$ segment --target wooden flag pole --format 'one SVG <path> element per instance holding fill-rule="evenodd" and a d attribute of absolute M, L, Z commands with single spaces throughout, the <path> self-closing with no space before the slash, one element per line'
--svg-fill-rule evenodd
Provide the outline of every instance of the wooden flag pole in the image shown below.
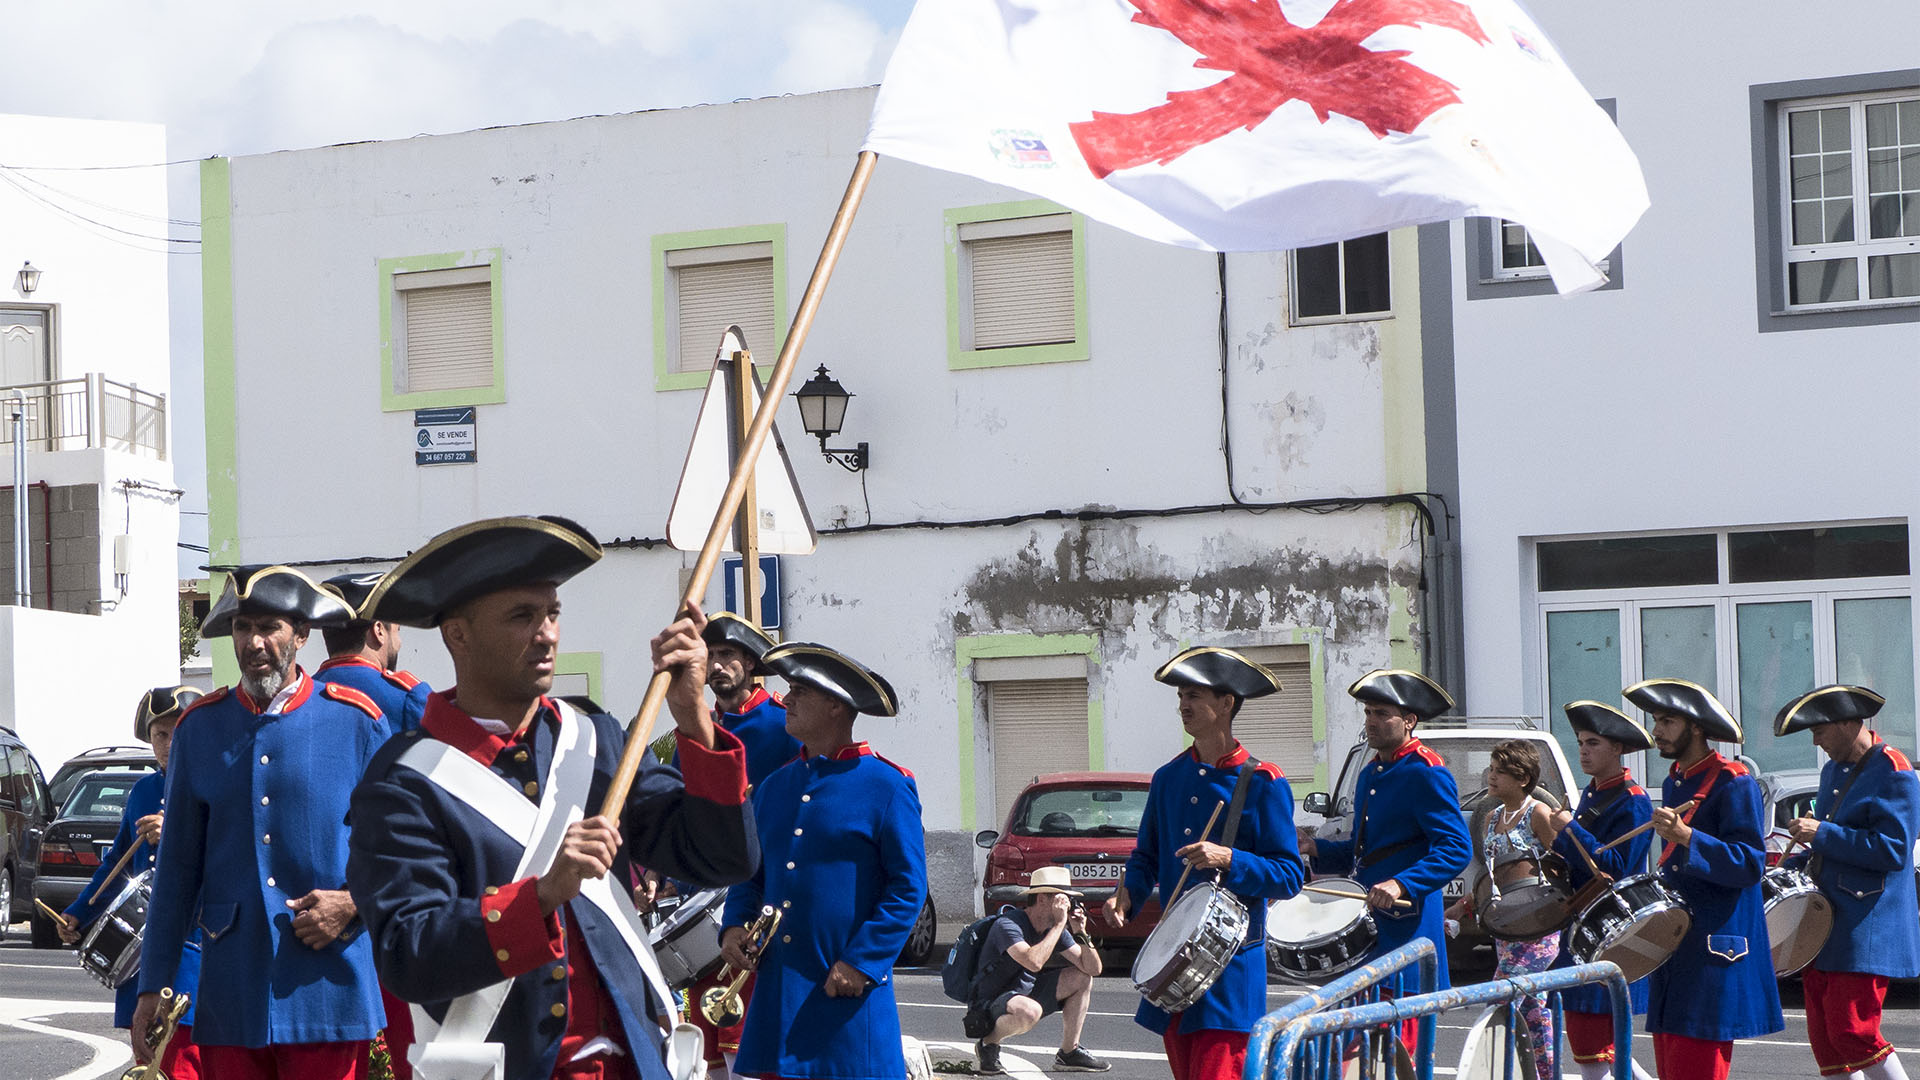
<path fill-rule="evenodd" d="M 728 484 L 693 569 L 676 616 L 683 614 L 705 593 L 752 476 L 756 459 L 768 436 L 825 289 L 842 250 L 877 159 L 871 151 L 861 151 L 786 338 Z M 632 784 L 651 739 L 653 727 L 666 694 L 671 672 L 654 673 L 639 710 L 628 730 L 628 739 L 618 768 L 599 811 L 602 815 L 615 816 L 625 804 Z"/>

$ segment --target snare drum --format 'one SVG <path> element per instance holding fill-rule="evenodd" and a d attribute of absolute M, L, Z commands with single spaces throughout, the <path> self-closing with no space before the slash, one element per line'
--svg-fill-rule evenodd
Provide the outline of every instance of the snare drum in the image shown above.
<path fill-rule="evenodd" d="M 1246 906 L 1220 886 L 1204 882 L 1190 886 L 1165 913 L 1140 948 L 1132 970 L 1133 983 L 1148 1003 L 1169 1013 L 1182 1012 L 1197 1001 L 1222 974 L 1247 935 L 1250 919 Z"/>
<path fill-rule="evenodd" d="M 1366 900 L 1303 891 L 1291 898 L 1270 902 L 1267 919 L 1267 954 L 1270 970 L 1297 981 L 1319 984 L 1361 965 L 1377 943 L 1379 933 Z M 1364 895 L 1369 888 L 1345 878 L 1319 878 L 1313 885 Z"/>
<path fill-rule="evenodd" d="M 722 912 L 727 893 L 723 887 L 699 892 L 685 899 L 650 932 L 649 939 L 668 987 L 674 990 L 684 989 L 717 970 L 722 962 L 719 940 L 723 924 Z"/>
<path fill-rule="evenodd" d="M 1593 898 L 1570 923 L 1565 940 L 1569 954 L 1581 964 L 1606 960 L 1615 963 L 1629 982 L 1643 978 L 1662 965 L 1677 948 L 1691 927 L 1691 915 L 1682 897 L 1650 873 L 1620 880 Z"/>
<path fill-rule="evenodd" d="M 1493 937 L 1510 941 L 1533 941 L 1564 928 L 1573 916 L 1573 894 L 1563 859 L 1555 853 L 1513 852 L 1498 860 L 1491 873 L 1480 874 L 1473 891 L 1475 918 Z"/>
<path fill-rule="evenodd" d="M 1773 964 L 1778 978 L 1798 973 L 1816 958 L 1831 934 L 1834 918 L 1832 905 L 1809 875 L 1798 869 L 1777 866 L 1764 874 L 1760 883 Z"/>
<path fill-rule="evenodd" d="M 138 975 L 144 930 L 151 893 L 151 870 L 144 870 L 128 879 L 114 899 L 100 914 L 82 941 L 78 953 L 79 965 L 109 988 L 118 989 Z"/>

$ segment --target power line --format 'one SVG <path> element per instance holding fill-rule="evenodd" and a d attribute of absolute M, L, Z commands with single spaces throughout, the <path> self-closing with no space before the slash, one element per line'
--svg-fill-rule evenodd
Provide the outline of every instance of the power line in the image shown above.
<path fill-rule="evenodd" d="M 152 163 L 142 163 L 107 165 L 73 166 L 56 166 L 50 165 L 36 166 L 0 164 L 0 168 L 14 169 L 25 171 L 109 171 L 169 167 L 187 164 L 196 164 L 207 159 L 194 158 Z"/>
<path fill-rule="evenodd" d="M 91 226 L 96 230 L 103 229 L 137 239 L 165 244 L 200 245 L 202 241 L 197 238 L 178 238 L 163 236 L 155 236 L 126 229 L 94 219 L 62 205 L 24 186 L 21 182 L 5 172 L 0 172 L 0 181 L 4 181 L 12 186 L 22 194 L 54 211 Z M 157 253 L 162 253 L 155 249 L 141 247 L 102 233 L 103 237 L 136 249 Z M 169 247 L 163 253 L 174 254 L 189 254 L 198 252 L 178 252 Z"/>
<path fill-rule="evenodd" d="M 175 218 L 151 214 L 101 202 L 68 190 L 55 187 L 43 181 L 7 166 L 0 165 L 0 172 L 19 173 L 18 178 L 34 185 L 51 194 L 63 197 L 116 214 L 132 218 L 199 229 L 201 223 L 195 220 Z"/>

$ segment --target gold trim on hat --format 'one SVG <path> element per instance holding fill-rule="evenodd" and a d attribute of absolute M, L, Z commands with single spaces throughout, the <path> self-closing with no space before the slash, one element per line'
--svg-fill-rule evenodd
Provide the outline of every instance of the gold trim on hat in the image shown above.
<path fill-rule="evenodd" d="M 826 647 L 803 642 L 799 643 L 781 643 L 768 650 L 761 658 L 761 664 L 768 664 L 773 660 L 793 655 L 811 655 L 831 658 L 847 665 L 850 671 L 861 678 L 879 697 L 889 710 L 889 715 L 898 715 L 898 702 L 865 666 L 847 655 Z"/>
<path fill-rule="evenodd" d="M 352 617 L 355 613 L 354 608 L 335 592 L 318 583 L 297 568 L 276 563 L 262 568 L 247 577 L 243 587 L 240 583 L 237 570 L 227 572 L 230 588 L 215 602 L 215 606 L 230 597 L 237 603 L 250 598 L 257 583 L 270 577 L 291 574 L 321 596 L 340 604 Z M 214 614 L 210 608 L 209 618 Z"/>
<path fill-rule="evenodd" d="M 604 550 L 601 545 L 555 523 L 534 516 L 510 516 L 478 520 L 437 534 L 388 572 L 369 594 L 362 607 L 368 611 L 376 611 L 380 602 L 403 572 L 412 569 L 426 557 L 451 544 L 481 531 L 509 527 L 515 527 L 543 533 L 566 542 L 590 558 L 590 564 L 603 558 Z"/>
<path fill-rule="evenodd" d="M 1654 685 L 1677 685 L 1699 691 L 1721 718 L 1731 726 L 1734 733 L 1732 740 L 1719 740 L 1725 742 L 1744 743 L 1744 731 L 1740 723 L 1712 691 L 1697 683 L 1676 677 L 1659 677 L 1640 681 L 1623 689 L 1622 696 L 1630 701 L 1635 691 Z M 1642 706 L 1643 711 L 1651 711 Z"/>
<path fill-rule="evenodd" d="M 1165 682 L 1168 674 L 1176 665 L 1194 656 L 1209 653 L 1217 653 L 1230 656 L 1253 669 L 1269 681 L 1275 693 L 1284 690 L 1281 680 L 1267 667 L 1230 648 L 1210 646 L 1196 646 L 1182 651 L 1156 671 L 1154 677 L 1156 681 Z"/>
<path fill-rule="evenodd" d="M 1563 712 L 1568 716 L 1569 724 L 1573 723 L 1572 712 L 1575 708 L 1584 707 L 1598 708 L 1610 713 L 1627 724 L 1651 745 L 1652 741 L 1650 733 L 1637 721 L 1620 709 L 1602 702 L 1586 699 L 1581 699 L 1562 705 Z"/>
<path fill-rule="evenodd" d="M 1445 702 L 1448 709 L 1457 708 L 1457 703 L 1446 689 L 1430 678 L 1420 673 L 1404 669 L 1376 669 L 1355 681 L 1348 689 L 1349 695 L 1357 698 L 1357 691 L 1370 682 L 1383 676 L 1409 676 L 1425 684 L 1439 694 Z"/>
<path fill-rule="evenodd" d="M 1781 737 L 1789 733 L 1787 729 L 1802 707 L 1816 698 L 1833 693 L 1857 693 L 1871 698 L 1876 704 L 1876 711 L 1886 704 L 1886 699 L 1875 691 L 1865 687 L 1847 684 L 1837 684 L 1816 689 L 1805 694 L 1795 700 L 1790 708 L 1775 726 L 1774 736 Z"/>

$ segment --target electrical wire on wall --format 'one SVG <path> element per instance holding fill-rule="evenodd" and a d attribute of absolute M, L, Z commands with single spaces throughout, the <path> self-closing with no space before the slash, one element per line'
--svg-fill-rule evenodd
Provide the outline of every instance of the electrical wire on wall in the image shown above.
<path fill-rule="evenodd" d="M 169 487 L 131 478 L 124 478 L 115 484 L 125 499 L 125 514 L 122 535 L 130 545 L 133 533 L 132 524 L 132 506 L 136 492 L 143 497 L 175 504 L 186 494 L 184 489 Z M 125 600 L 130 590 L 130 570 L 121 569 L 119 553 L 115 552 L 114 582 L 119 594 L 114 600 L 101 600 L 101 608 L 106 611 L 116 610 L 119 604 Z"/>

